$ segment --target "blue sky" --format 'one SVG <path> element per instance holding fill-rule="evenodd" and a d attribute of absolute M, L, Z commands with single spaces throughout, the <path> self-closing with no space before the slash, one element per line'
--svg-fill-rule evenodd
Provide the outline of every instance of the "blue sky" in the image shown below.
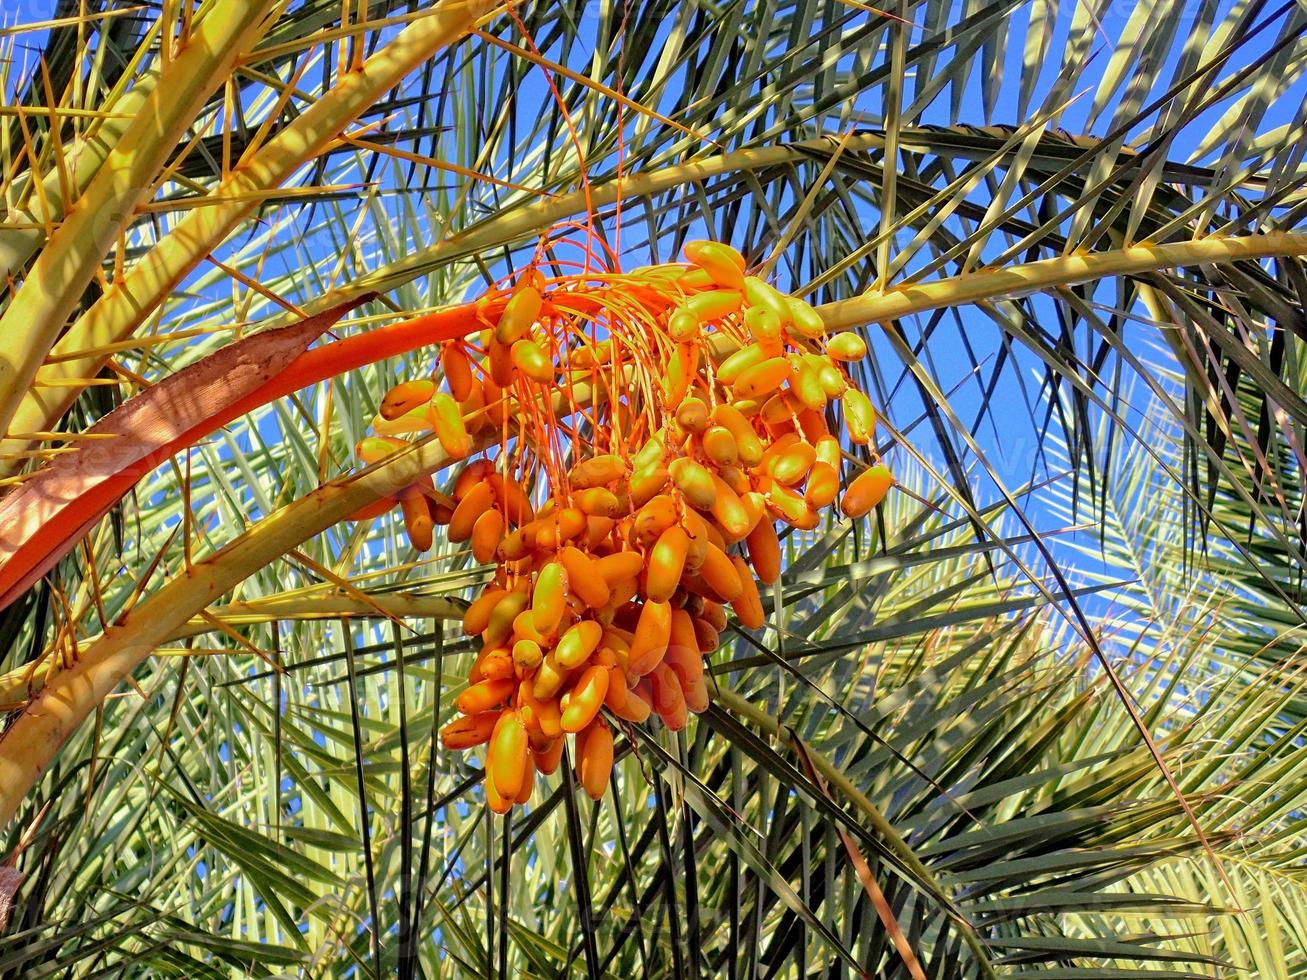
<path fill-rule="evenodd" d="M 1023 100 L 1020 82 L 1032 16 L 1041 7 L 1029 2 L 1014 16 L 1004 51 L 983 50 L 966 78 L 940 92 L 923 117 L 926 122 L 947 126 L 956 119 L 975 124 L 1017 125 L 1055 92 L 1071 38 L 1081 38 L 1085 51 L 1068 57 L 1079 73 L 1060 97 L 1069 103 L 1056 122 L 1066 132 L 1105 135 L 1127 86 L 1123 84 L 1096 111 L 1095 96 L 1115 57 L 1136 43 L 1159 44 L 1157 78 L 1146 101 L 1166 87 L 1187 47 L 1207 40 L 1211 24 L 1222 24 L 1233 2 L 1157 4 L 1158 15 L 1141 24 L 1131 21 L 1141 6 L 1121 0 L 1089 7 L 1073 2 L 1056 4 L 1057 18 L 1047 40 L 1048 55 L 1027 99 Z M 982 381 L 974 377 L 968 348 L 975 348 L 987 371 L 998 353 L 999 334 L 993 322 L 980 310 L 964 308 L 942 322 L 923 355 L 935 379 L 951 396 L 953 407 L 964 421 L 971 422 L 982 399 Z M 1013 431 L 1004 431 L 1000 419 L 992 417 L 975 433 L 980 447 L 1011 488 L 1030 479 L 1035 435 L 1027 419 L 1014 424 L 1037 389 L 1008 371 L 999 381 L 998 403 L 1013 405 Z M 1291 123 L 1301 114 L 1307 83 L 1298 78 L 1286 91 L 1277 93 L 1253 128 L 1260 133 Z M 1271 3 L 1253 23 L 1268 25 L 1235 54 L 1221 74 L 1228 75 L 1259 56 L 1278 40 L 1285 20 L 1271 15 L 1281 7 Z M 1170 158 L 1186 159 L 1231 103 L 1216 104 L 1181 131 L 1167 151 Z M 919 415 L 922 405 L 911 385 L 896 384 L 891 376 L 886 384 L 895 392 L 889 415 L 903 425 Z M 21 0 L 4 5 L 3 21 L 42 19 L 54 15 L 55 3 Z M 879 88 L 861 96 L 851 109 L 856 120 L 871 127 L 882 122 Z M 532 73 L 523 87 L 523 107 L 549 104 L 539 71 Z M 908 86 L 909 98 L 930 82 L 929 74 L 913 75 Z M 42 38 L 37 34 L 24 38 L 17 59 L 38 48 Z M 586 67 L 591 53 L 581 45 L 571 56 L 574 67 Z M 952 21 L 980 5 L 952 3 Z M 1134 145 L 1145 140 L 1145 131 L 1136 128 L 1127 139 Z M 909 43 L 919 42 L 925 32 L 917 25 Z M 1034 362 L 1022 365 L 1024 374 L 1033 378 Z M 288 265 L 296 258 L 292 254 L 275 259 Z M 1219 158 L 1220 147 L 1203 162 L 1212 163 Z M 677 93 L 673 85 L 665 100 L 674 103 Z M 910 325 L 910 339 L 925 322 Z M 647 257 L 636 253 L 629 264 L 637 264 Z M 894 361 L 882 347 L 887 364 Z M 837 121 L 838 110 L 827 115 Z M 502 262 L 491 266 L 502 272 Z M 1148 28 L 1140 38 L 1138 27 Z"/>

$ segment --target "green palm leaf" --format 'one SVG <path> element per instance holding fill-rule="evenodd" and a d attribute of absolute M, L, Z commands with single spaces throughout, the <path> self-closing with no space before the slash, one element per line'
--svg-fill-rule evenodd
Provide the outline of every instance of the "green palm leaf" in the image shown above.
<path fill-rule="evenodd" d="M 440 539 L 425 557 L 408 550 L 393 518 L 296 532 L 316 488 L 355 467 L 351 451 L 390 385 L 431 368 L 428 353 L 373 364 L 256 411 L 149 474 L 49 577 L 0 614 L 0 698 L 21 722 L 30 689 L 80 660 L 152 635 L 129 679 L 74 729 L 5 830 L 7 863 L 20 874 L 0 949 L 5 976 L 574 976 L 1199 977 L 1307 975 L 1302 862 L 1304 461 L 1307 426 L 1301 4 L 937 3 L 516 4 L 483 12 L 463 3 L 272 3 L 244 22 L 229 0 L 146 8 L 60 1 L 47 28 L 0 30 L 0 407 L 14 418 L 0 441 L 0 477 L 19 480 L 119 402 L 245 334 L 372 292 L 382 295 L 337 329 L 343 335 L 466 298 L 528 257 L 559 223 L 589 220 L 630 265 L 673 257 L 688 237 L 729 239 L 783 283 L 863 331 L 874 351 L 859 381 L 884 411 L 880 445 L 903 487 L 870 519 L 788 536 L 764 631 L 731 630 L 710 668 L 716 703 L 683 733 L 624 731 L 613 791 L 596 805 L 560 774 L 509 822 L 489 818 L 476 766 L 435 740 L 475 653 L 458 626 L 463 603 L 486 578 L 463 549 Z M 131 161 L 149 170 L 147 187 L 113 186 L 106 165 L 149 105 L 171 112 Z M 173 100 L 183 42 L 228 26 L 229 64 L 213 49 Z M 99 243 L 70 232 L 95 200 L 116 228 Z M 390 69 L 367 95 L 350 96 L 367 58 Z"/>

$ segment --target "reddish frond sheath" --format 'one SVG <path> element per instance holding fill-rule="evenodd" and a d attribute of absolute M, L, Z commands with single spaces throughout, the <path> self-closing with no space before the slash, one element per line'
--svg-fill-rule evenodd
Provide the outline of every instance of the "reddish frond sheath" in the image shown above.
<path fill-rule="evenodd" d="M 478 327 L 472 305 L 453 307 L 315 348 L 307 348 L 345 314 L 374 297 L 368 293 L 295 324 L 244 338 L 200 360 L 131 399 L 92 426 L 87 433 L 115 435 L 114 439 L 87 443 L 52 460 L 45 468 L 0 500 L 0 609 L 12 603 L 64 556 L 143 477 L 169 457 L 196 443 L 223 425 L 279 397 L 373 361 L 464 334 Z"/>

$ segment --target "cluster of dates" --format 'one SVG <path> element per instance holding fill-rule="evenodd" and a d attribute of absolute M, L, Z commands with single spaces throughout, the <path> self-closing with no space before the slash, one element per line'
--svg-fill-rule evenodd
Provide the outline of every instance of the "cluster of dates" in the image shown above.
<path fill-rule="evenodd" d="M 718 648 L 729 605 L 740 625 L 756 630 L 766 621 L 757 583 L 774 583 L 782 570 L 776 522 L 811 531 L 838 498 L 845 516 L 860 517 L 880 502 L 894 481 L 879 461 L 843 485 L 840 440 L 827 426 L 837 407 L 850 442 L 869 447 L 876 422 L 871 402 L 851 382 L 845 366 L 866 356 L 865 342 L 853 332 L 829 335 L 813 307 L 746 273 L 744 258 L 728 245 L 699 241 L 686 246 L 687 264 L 665 264 L 607 276 L 587 273 L 548 280 L 531 269 L 507 292 L 483 297 L 481 337 L 444 345 L 438 379 L 406 381 L 388 392 L 358 456 L 371 463 L 407 445 L 401 434 L 433 431 L 449 456 L 466 460 L 446 495 L 424 480 L 378 507 L 401 506 L 409 538 L 420 551 L 431 546 L 434 525 L 446 525 L 449 541 L 469 542 L 476 561 L 496 566 L 493 578 L 466 612 L 463 627 L 482 647 L 455 705 L 461 716 L 441 730 L 443 743 L 454 750 L 486 745 L 485 792 L 497 813 L 529 799 L 536 773 L 554 773 L 571 733 L 578 781 L 597 800 L 611 777 L 614 740 L 601 708 L 623 722 L 641 724 L 653 713 L 672 731 L 709 705 L 704 658 Z"/>

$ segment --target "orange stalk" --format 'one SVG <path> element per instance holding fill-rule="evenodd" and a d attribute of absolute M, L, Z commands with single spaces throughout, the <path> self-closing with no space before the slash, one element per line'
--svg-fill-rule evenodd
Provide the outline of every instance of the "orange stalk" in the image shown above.
<path fill-rule="evenodd" d="M 142 477 L 169 457 L 192 446 L 222 426 L 274 400 L 315 383 L 375 361 L 470 333 L 481 326 L 475 305 L 465 303 L 304 351 L 270 379 L 229 403 L 221 404 L 182 432 L 171 431 L 126 460 L 119 472 L 106 474 L 89 467 L 73 472 L 63 461 L 76 454 L 65 455 L 0 501 L 0 518 L 6 518 L 6 508 L 22 510 L 27 499 L 37 500 L 50 509 L 24 531 L 18 518 L 0 520 L 6 531 L 0 538 L 0 609 L 14 601 L 78 542 Z M 202 374 L 206 364 L 230 360 L 267 338 L 265 334 L 257 334 L 214 353 L 187 370 Z M 133 406 L 149 406 L 152 388 L 129 400 L 118 412 Z M 102 450 L 83 447 L 76 452 L 91 454 Z M 348 306 L 336 308 L 332 321 L 345 311 Z M 139 438 L 149 441 L 148 432 Z"/>
<path fill-rule="evenodd" d="M 205 431 L 198 433 L 185 445 L 189 445 L 221 426 L 261 406 L 300 389 L 362 366 L 423 347 L 465 336 L 480 329 L 483 325 L 477 318 L 476 304 L 469 303 L 442 309 L 309 350 L 297 358 L 278 376 L 213 417 Z"/>

